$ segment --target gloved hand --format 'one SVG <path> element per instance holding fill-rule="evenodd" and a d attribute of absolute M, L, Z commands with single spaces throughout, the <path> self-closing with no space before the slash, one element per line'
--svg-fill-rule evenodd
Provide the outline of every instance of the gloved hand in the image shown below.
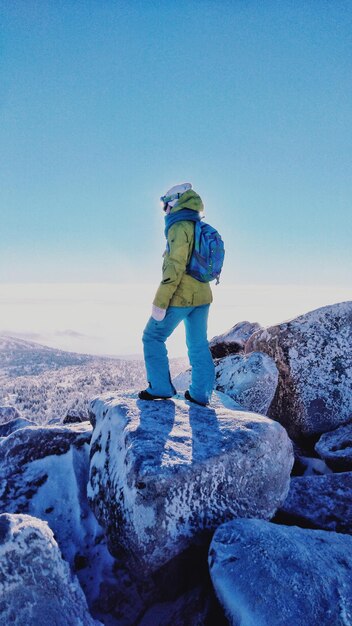
<path fill-rule="evenodd" d="M 162 321 L 164 318 L 166 314 L 166 309 L 163 309 L 158 307 L 154 305 L 152 305 L 152 316 L 154 320 L 158 321 Z"/>

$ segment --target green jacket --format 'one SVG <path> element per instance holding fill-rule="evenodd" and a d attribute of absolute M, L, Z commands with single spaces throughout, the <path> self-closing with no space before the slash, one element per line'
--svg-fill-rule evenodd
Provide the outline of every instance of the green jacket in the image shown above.
<path fill-rule="evenodd" d="M 188 221 L 179 221 L 172 225 L 168 232 L 169 252 L 164 252 L 164 260 L 162 268 L 162 279 L 153 302 L 155 306 L 166 309 L 170 306 L 177 306 L 181 307 L 196 306 L 211 303 L 213 298 L 209 283 L 203 283 L 186 274 L 186 267 L 192 254 L 194 241 L 194 222 Z M 171 213 L 187 208 L 197 211 L 203 211 L 203 204 L 201 198 L 192 189 L 182 195 L 176 206 L 172 208 Z"/>

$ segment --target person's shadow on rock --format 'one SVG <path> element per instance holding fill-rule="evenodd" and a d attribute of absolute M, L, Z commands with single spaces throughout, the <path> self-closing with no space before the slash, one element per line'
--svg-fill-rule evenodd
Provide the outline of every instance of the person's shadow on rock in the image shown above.
<path fill-rule="evenodd" d="M 143 464 L 145 470 L 150 465 L 150 469 L 157 468 L 161 466 L 166 443 L 173 428 L 175 420 L 175 413 L 176 409 L 175 404 L 172 400 L 154 401 L 149 402 L 137 400 L 136 405 L 140 412 L 140 422 L 135 432 L 131 434 L 134 443 L 138 449 L 139 453 L 136 458 L 140 459 L 140 464 Z"/>
<path fill-rule="evenodd" d="M 189 405 L 189 418 L 192 434 L 192 463 L 198 463 L 220 454 L 222 447 L 222 434 L 220 430 L 216 412 L 215 410 L 207 407 L 201 407 L 194 405 Z"/>

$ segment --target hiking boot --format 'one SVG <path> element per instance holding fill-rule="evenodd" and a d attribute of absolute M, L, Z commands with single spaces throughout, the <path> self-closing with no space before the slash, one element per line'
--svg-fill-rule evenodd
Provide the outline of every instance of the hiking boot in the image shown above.
<path fill-rule="evenodd" d="M 164 400 L 169 399 L 173 396 L 162 397 L 164 396 L 155 396 L 150 394 L 147 390 L 142 390 L 144 391 L 140 391 L 138 394 L 139 399 L 144 400 L 150 401 L 157 400 Z"/>
<path fill-rule="evenodd" d="M 199 402 L 193 398 L 192 397 L 189 392 L 188 390 L 187 390 L 184 395 L 185 399 L 191 402 L 204 407 L 207 406 L 207 403 L 203 403 Z"/>

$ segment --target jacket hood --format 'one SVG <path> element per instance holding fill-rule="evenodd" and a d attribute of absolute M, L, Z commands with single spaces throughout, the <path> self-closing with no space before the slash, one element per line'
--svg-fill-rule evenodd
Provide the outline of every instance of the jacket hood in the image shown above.
<path fill-rule="evenodd" d="M 172 208 L 170 212 L 171 214 L 182 209 L 187 209 L 194 210 L 200 212 L 204 211 L 204 206 L 202 201 L 199 195 L 194 191 L 190 189 L 184 193 L 182 195 L 177 202 L 177 204 Z"/>

